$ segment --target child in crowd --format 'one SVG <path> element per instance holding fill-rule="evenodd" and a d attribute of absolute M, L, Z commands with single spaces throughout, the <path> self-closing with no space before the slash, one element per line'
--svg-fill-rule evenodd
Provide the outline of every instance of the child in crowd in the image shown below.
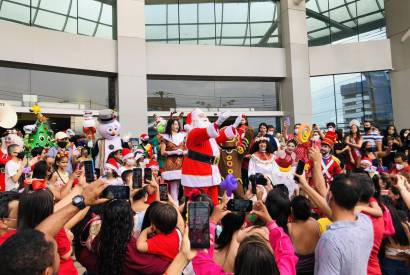
<path fill-rule="evenodd" d="M 149 216 L 151 221 L 151 226 L 143 230 L 140 235 L 137 242 L 137 247 L 138 251 L 143 252 L 165 256 L 170 259 L 174 259 L 178 253 L 181 239 L 180 234 L 177 230 L 176 225 L 177 227 L 178 214 L 176 209 L 170 204 L 161 203 L 151 211 Z"/>

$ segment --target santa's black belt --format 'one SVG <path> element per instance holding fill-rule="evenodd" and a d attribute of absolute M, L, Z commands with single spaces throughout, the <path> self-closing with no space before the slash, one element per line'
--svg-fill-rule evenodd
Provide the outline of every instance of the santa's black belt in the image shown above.
<path fill-rule="evenodd" d="M 217 165 L 219 162 L 219 158 L 212 156 L 207 155 L 197 152 L 189 150 L 187 156 L 191 159 L 208 164 L 213 165 Z"/>

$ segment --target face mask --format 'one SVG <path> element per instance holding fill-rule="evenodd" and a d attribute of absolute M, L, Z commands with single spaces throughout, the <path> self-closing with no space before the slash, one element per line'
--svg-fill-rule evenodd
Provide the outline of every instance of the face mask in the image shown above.
<path fill-rule="evenodd" d="M 314 136 L 313 135 L 312 140 L 315 141 L 319 140 L 320 137 L 318 136 Z"/>
<path fill-rule="evenodd" d="M 19 152 L 16 157 L 20 159 L 24 159 L 25 156 L 24 152 Z"/>
<path fill-rule="evenodd" d="M 273 136 L 274 135 L 274 131 L 268 131 L 268 133 L 266 134 Z"/>
<path fill-rule="evenodd" d="M 65 141 L 58 141 L 57 144 L 60 148 L 65 148 L 67 146 L 67 142 Z"/>
<path fill-rule="evenodd" d="M 367 133 L 370 129 L 371 131 L 371 127 L 364 127 L 364 129 Z"/>
<path fill-rule="evenodd" d="M 298 133 L 298 129 L 294 129 L 294 134 L 297 135 Z"/>
<path fill-rule="evenodd" d="M 398 170 L 402 170 L 404 167 L 404 165 L 400 164 L 396 164 L 396 169 Z"/>
<path fill-rule="evenodd" d="M 126 162 L 126 164 L 130 166 L 134 166 L 136 163 L 135 159 L 130 158 L 132 159 L 127 159 Z"/>

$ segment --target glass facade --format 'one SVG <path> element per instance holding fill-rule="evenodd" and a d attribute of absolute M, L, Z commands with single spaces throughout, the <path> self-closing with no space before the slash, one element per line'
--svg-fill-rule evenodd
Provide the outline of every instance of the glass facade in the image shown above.
<path fill-rule="evenodd" d="M 323 127 L 326 123 L 332 121 L 337 123 L 339 127 L 348 127 L 349 122 L 353 119 L 357 119 L 361 121 L 367 120 L 374 121 L 378 126 L 383 128 L 392 123 L 393 119 L 390 83 L 390 74 L 386 71 L 371 72 L 311 77 L 311 84 L 313 121 Z"/>
<path fill-rule="evenodd" d="M 154 0 L 146 0 L 145 5 L 145 20 L 146 38 L 147 42 L 181 43 L 219 45 L 251 46 L 260 47 L 280 47 L 279 1 L 273 0 L 243 0 L 229 1 L 175 0 L 168 1 Z"/>
<path fill-rule="evenodd" d="M 277 111 L 279 108 L 279 87 L 278 82 L 240 81 L 224 81 L 202 80 L 172 80 L 148 79 L 147 85 L 148 93 L 148 111 L 169 111 L 176 108 L 193 108 L 197 107 L 205 109 L 214 110 L 221 108 L 228 108 L 261 111 Z"/>
<path fill-rule="evenodd" d="M 44 107 L 75 109 L 90 109 L 95 110 L 109 108 L 109 85 L 110 79 L 106 77 L 60 73 L 34 70 L 0 67 L 0 100 L 7 101 L 11 101 L 13 105 L 21 106 L 24 104 L 23 95 L 37 95 L 37 101 Z"/>
<path fill-rule="evenodd" d="M 370 40 L 386 39 L 384 0 L 306 0 L 306 16 L 309 42 L 309 46 L 317 46 L 327 44 L 336 44 L 367 41 Z"/>
<path fill-rule="evenodd" d="M 0 20 L 5 20 L 26 25 L 31 26 L 78 34 L 112 39 L 116 38 L 115 0 L 23 0 L 2 0 L 0 3 Z"/>

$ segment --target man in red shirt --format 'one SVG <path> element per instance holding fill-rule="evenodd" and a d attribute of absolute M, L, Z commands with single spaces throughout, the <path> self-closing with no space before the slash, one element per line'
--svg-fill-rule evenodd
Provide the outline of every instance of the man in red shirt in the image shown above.
<path fill-rule="evenodd" d="M 17 223 L 17 219 L 18 201 L 20 196 L 18 192 L 6 192 L 0 193 L 0 245 L 4 243 L 7 239 L 16 233 Z"/>
<path fill-rule="evenodd" d="M 400 152 L 397 152 L 394 158 L 395 168 L 392 169 L 390 173 L 392 174 L 405 173 L 409 173 L 410 175 L 410 167 L 407 161 L 407 157 L 404 153 Z"/>

